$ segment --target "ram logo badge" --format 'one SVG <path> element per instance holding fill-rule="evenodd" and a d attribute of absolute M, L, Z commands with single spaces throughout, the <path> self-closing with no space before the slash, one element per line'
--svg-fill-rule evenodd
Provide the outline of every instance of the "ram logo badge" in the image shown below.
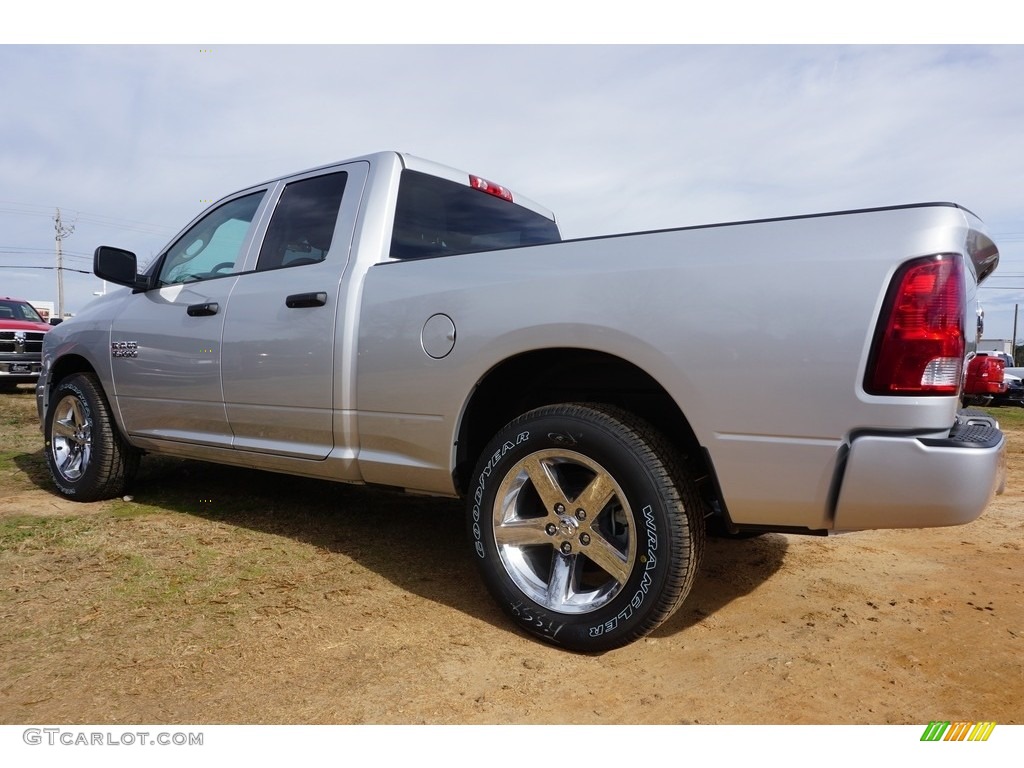
<path fill-rule="evenodd" d="M 138 355 L 138 346 L 136 341 L 115 341 L 111 343 L 111 354 L 112 358 L 136 358 Z"/>

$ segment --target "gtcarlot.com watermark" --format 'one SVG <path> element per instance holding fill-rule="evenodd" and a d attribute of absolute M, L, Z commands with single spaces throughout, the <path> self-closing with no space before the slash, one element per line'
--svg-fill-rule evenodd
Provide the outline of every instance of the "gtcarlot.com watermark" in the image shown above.
<path fill-rule="evenodd" d="M 39 745 L 54 746 L 202 746 L 204 733 L 200 732 L 92 731 L 52 727 L 26 728 L 21 735 L 24 743 L 33 746 Z"/>

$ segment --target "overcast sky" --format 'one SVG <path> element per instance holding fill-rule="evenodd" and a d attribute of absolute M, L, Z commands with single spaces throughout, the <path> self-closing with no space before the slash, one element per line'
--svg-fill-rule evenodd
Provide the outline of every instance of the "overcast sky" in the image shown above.
<path fill-rule="evenodd" d="M 88 271 L 97 244 L 127 247 L 146 261 L 211 200 L 271 177 L 383 149 L 407 151 L 488 177 L 553 209 L 567 237 L 936 200 L 959 202 L 983 218 L 1004 255 L 992 289 L 984 290 L 989 336 L 1010 337 L 1014 302 L 1024 303 L 1024 46 L 554 45 L 314 45 L 0 45 L 0 293 L 36 300 L 57 300 L 54 261 L 54 212 L 75 229 L 63 242 L 67 267 Z M 65 309 L 78 312 L 102 285 L 95 277 L 69 272 L 65 280 Z"/>

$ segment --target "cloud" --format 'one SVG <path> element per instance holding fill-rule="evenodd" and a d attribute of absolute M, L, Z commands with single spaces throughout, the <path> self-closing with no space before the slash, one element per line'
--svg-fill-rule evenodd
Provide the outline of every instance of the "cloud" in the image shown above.
<path fill-rule="evenodd" d="M 59 206 L 83 217 L 66 247 L 86 257 L 101 242 L 133 248 L 145 259 L 212 199 L 271 177 L 381 149 L 405 150 L 491 178 L 555 210 L 568 236 L 579 236 L 938 199 L 958 201 L 977 211 L 995 231 L 1024 232 L 1019 180 L 1024 177 L 1024 97 L 1018 89 L 1024 54 L 1022 46 L 420 46 L 84 46 L 0 46 L 0 90 L 10 108 L 0 132 L 0 198 L 44 208 Z M 0 246 L 53 248 L 52 220 L 0 212 Z M 1024 261 L 1019 240 L 1004 248 L 1004 264 Z M 92 292 L 77 289 L 71 303 L 76 310 Z M 127 221 L 158 227 L 156 234 L 130 229 Z"/>

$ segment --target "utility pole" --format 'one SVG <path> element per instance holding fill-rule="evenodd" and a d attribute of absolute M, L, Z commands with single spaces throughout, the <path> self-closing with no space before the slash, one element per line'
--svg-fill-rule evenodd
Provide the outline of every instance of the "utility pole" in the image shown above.
<path fill-rule="evenodd" d="M 60 319 L 64 318 L 63 262 L 62 255 L 62 240 L 72 234 L 74 230 L 74 225 L 66 226 L 62 223 L 61 216 L 61 211 L 57 207 L 55 219 L 55 233 L 56 265 L 58 288 L 58 297 L 57 312 Z"/>
<path fill-rule="evenodd" d="M 1013 327 L 1012 354 L 1015 365 L 1017 362 L 1017 338 L 1018 314 L 1019 304 L 1015 304 L 1014 322 Z"/>

